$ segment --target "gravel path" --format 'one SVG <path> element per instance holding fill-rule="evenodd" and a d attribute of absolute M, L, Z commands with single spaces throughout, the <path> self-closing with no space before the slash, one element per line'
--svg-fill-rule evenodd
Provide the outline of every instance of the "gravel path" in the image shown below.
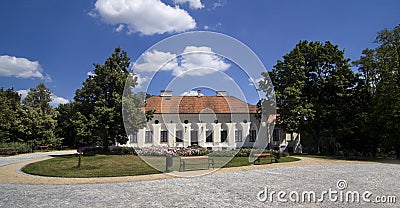
<path fill-rule="evenodd" d="M 12 164 L 23 162 L 27 161 L 40 159 L 42 158 L 46 158 L 51 155 L 59 155 L 72 154 L 76 153 L 76 150 L 64 150 L 66 151 L 47 152 L 41 152 L 29 154 L 25 154 L 7 157 L 0 157 L 0 167 Z"/>
<path fill-rule="evenodd" d="M 305 191 L 312 191 L 316 193 L 318 199 L 323 191 L 335 190 L 341 192 L 337 185 L 338 180 L 346 180 L 348 186 L 342 192 L 357 191 L 361 194 L 366 191 L 370 191 L 373 195 L 369 198 L 374 200 L 376 196 L 396 196 L 396 200 L 400 200 L 400 165 L 372 163 L 362 163 L 305 158 L 300 162 L 287 163 L 283 166 L 277 167 L 267 166 L 254 166 L 259 169 L 250 170 L 238 169 L 223 169 L 218 173 L 198 177 L 184 178 L 171 178 L 155 180 L 112 183 L 60 185 L 35 185 L 0 182 L 0 207 L 274 207 L 278 206 L 291 207 L 398 207 L 399 203 L 393 204 L 377 204 L 362 202 L 358 203 L 330 202 L 326 195 L 324 203 L 269 202 L 271 201 L 262 202 L 257 199 L 258 193 L 267 187 L 269 192 L 273 191 L 277 192 L 284 191 L 288 194 L 292 191 L 296 191 L 300 194 Z M 278 200 L 274 195 L 274 201 Z"/>

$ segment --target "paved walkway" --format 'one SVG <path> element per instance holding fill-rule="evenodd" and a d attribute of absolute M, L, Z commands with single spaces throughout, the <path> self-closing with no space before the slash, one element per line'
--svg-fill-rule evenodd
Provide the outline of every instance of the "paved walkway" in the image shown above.
<path fill-rule="evenodd" d="M 395 196 L 400 200 L 400 165 L 315 159 L 316 158 L 304 158 L 300 161 L 294 162 L 221 169 L 215 173 L 199 177 L 183 178 L 173 178 L 165 174 L 161 174 L 145 177 L 120 177 L 116 179 L 103 178 L 96 181 L 82 181 L 78 182 L 74 179 L 60 179 L 60 181 L 53 181 L 54 178 L 38 177 L 29 176 L 15 172 L 16 168 L 20 167 L 23 162 L 11 164 L 0 168 L 0 207 L 274 207 L 278 206 L 291 207 L 374 207 L 378 206 L 397 207 L 400 202 L 393 204 L 376 204 L 363 202 L 359 203 L 331 202 L 327 196 L 323 203 L 262 202 L 257 199 L 259 192 L 267 188 L 269 193 L 283 191 L 288 194 L 292 191 L 302 192 L 307 191 L 315 192 L 318 200 L 324 191 L 334 190 L 341 191 L 337 186 L 338 180 L 345 180 L 348 186 L 342 191 L 357 191 L 361 193 L 368 191 L 372 192 L 371 200 L 378 196 Z M 14 168 L 13 175 L 17 180 L 13 181 L 11 176 L 3 172 L 10 167 Z M 30 181 L 23 181 L 28 178 L 34 179 L 37 183 Z M 69 184 L 67 185 L 50 185 L 52 184 Z M 274 201 L 278 200 L 274 195 Z M 27 178 L 20 178 L 21 175 Z M 48 183 L 44 183 L 47 179 Z"/>
<path fill-rule="evenodd" d="M 47 152 L 40 152 L 29 154 L 25 154 L 7 157 L 0 157 L 0 167 L 12 164 L 28 161 L 35 160 L 43 158 L 47 158 L 51 155 L 58 155 L 73 154 L 77 152 L 76 150 L 63 150 L 65 151 Z"/>

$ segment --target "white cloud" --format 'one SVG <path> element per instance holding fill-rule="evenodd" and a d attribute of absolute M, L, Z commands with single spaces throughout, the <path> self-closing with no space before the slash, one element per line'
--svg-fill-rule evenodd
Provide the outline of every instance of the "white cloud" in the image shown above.
<path fill-rule="evenodd" d="M 62 97 L 59 97 L 54 94 L 51 94 L 51 97 L 52 101 L 50 103 L 51 106 L 57 106 L 61 104 L 65 104 L 70 102 L 66 99 Z"/>
<path fill-rule="evenodd" d="M 117 32 L 121 32 L 123 30 L 125 26 L 122 24 L 121 24 L 114 30 Z"/>
<path fill-rule="evenodd" d="M 135 88 L 139 89 L 143 87 L 143 83 L 146 83 L 150 78 L 146 76 L 142 77 L 138 74 L 135 74 L 134 77 L 138 78 L 136 79 L 137 85 L 136 84 Z"/>
<path fill-rule="evenodd" d="M 223 23 L 219 22 L 213 26 L 206 25 L 203 27 L 205 31 L 206 30 L 216 30 L 223 25 L 221 24 Z"/>
<path fill-rule="evenodd" d="M 213 52 L 211 48 L 205 47 L 187 46 L 184 51 L 182 56 L 181 67 L 185 72 L 190 73 L 187 75 L 201 76 L 214 73 L 217 71 L 223 71 L 227 70 L 231 66 L 229 63 L 225 63 L 223 58 L 217 55 Z M 196 70 L 191 71 L 195 68 Z M 179 74 L 174 73 L 178 76 Z"/>
<path fill-rule="evenodd" d="M 179 8 L 179 6 L 172 7 L 163 3 L 159 0 L 97 0 L 93 11 L 89 12 L 89 15 L 93 17 L 99 16 L 103 22 L 114 25 L 118 25 L 125 24 L 129 30 L 128 33 L 132 33 L 137 32 L 144 35 L 162 34 L 166 33 L 181 32 L 196 28 L 196 21 L 184 10 Z"/>
<path fill-rule="evenodd" d="M 216 8 L 225 6 L 227 2 L 226 0 L 218 0 L 218 2 L 213 3 L 212 9 L 215 10 Z"/>
<path fill-rule="evenodd" d="M 25 98 L 27 96 L 28 92 L 28 90 L 17 90 L 19 91 L 15 91 L 21 96 L 21 100 Z"/>
<path fill-rule="evenodd" d="M 225 63 L 223 58 L 215 54 L 210 47 L 205 47 L 187 46 L 184 50 L 178 61 L 177 54 L 155 50 L 146 52 L 143 56 L 143 63 L 136 63 L 135 68 L 138 72 L 155 72 L 159 70 L 172 71 L 172 76 L 182 76 L 186 75 L 197 76 L 203 76 L 209 74 L 215 73 L 217 71 L 223 71 L 227 70 L 231 66 L 229 63 Z"/>
<path fill-rule="evenodd" d="M 196 91 L 190 90 L 192 91 L 182 93 L 181 96 L 198 96 L 198 92 Z M 200 93 L 200 96 L 204 96 L 204 94 L 202 93 Z"/>
<path fill-rule="evenodd" d="M 52 101 L 50 103 L 51 106 L 55 107 L 59 105 L 60 104 L 65 104 L 70 102 L 66 99 L 62 97 L 58 97 L 58 96 L 52 93 L 51 96 Z M 21 96 L 21 100 L 23 100 L 27 95 L 29 91 L 30 90 L 17 90 L 19 91 L 15 91 Z"/>
<path fill-rule="evenodd" d="M 204 6 L 201 2 L 200 0 L 174 0 L 175 5 L 176 4 L 180 4 L 189 3 L 189 7 L 192 9 L 200 9 L 204 8 Z"/>
<path fill-rule="evenodd" d="M 87 76 L 96 76 L 96 74 L 94 72 L 90 71 L 88 73 L 87 71 Z"/>
<path fill-rule="evenodd" d="M 135 65 L 135 69 L 139 72 L 154 72 L 158 71 L 161 66 L 163 70 L 172 70 L 178 67 L 178 62 L 176 58 L 176 54 L 175 54 L 168 52 L 163 52 L 156 50 L 151 51 L 153 52 L 147 51 L 144 55 L 143 53 L 143 57 L 144 63 Z"/>
<path fill-rule="evenodd" d="M 248 79 L 250 87 L 251 86 L 256 86 L 253 84 L 256 84 L 257 88 L 259 86 L 259 82 L 265 79 L 262 77 L 260 77 L 255 79 L 251 78 Z"/>
<path fill-rule="evenodd" d="M 3 55 L 4 56 L 0 56 L 0 76 L 10 77 L 25 78 L 37 78 L 50 80 L 49 76 L 43 74 L 43 70 L 40 65 L 38 61 L 31 61 L 25 58 L 18 58 L 13 56 Z"/>

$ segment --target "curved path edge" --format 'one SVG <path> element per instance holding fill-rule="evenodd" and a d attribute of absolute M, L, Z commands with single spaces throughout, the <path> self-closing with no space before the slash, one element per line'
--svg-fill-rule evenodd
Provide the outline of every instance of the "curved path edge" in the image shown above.
<path fill-rule="evenodd" d="M 202 175 L 209 174 L 219 174 L 231 172 L 236 172 L 260 169 L 264 169 L 294 166 L 320 165 L 323 164 L 366 164 L 377 163 L 375 162 L 355 161 L 337 160 L 302 157 L 296 157 L 301 160 L 292 162 L 278 163 L 245 166 L 226 168 L 217 169 L 214 171 L 205 170 L 181 172 L 173 172 L 173 174 L 164 173 L 156 174 L 134 176 L 112 177 L 84 178 L 72 178 L 50 177 L 31 175 L 22 172 L 21 169 L 28 164 L 52 158 L 53 157 L 47 156 L 41 158 L 7 165 L 0 167 L 0 183 L 21 184 L 28 184 L 37 185 L 41 184 L 50 185 L 85 184 L 106 183 L 132 182 L 137 181 L 159 180 L 164 179 L 184 177 L 189 177 L 195 175 L 199 175 L 204 172 Z"/>

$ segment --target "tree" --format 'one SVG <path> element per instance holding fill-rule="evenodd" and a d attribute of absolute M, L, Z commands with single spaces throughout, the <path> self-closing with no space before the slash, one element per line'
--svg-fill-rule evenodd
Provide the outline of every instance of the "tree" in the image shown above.
<path fill-rule="evenodd" d="M 24 109 L 21 112 L 21 116 L 20 125 L 24 130 L 26 136 L 25 141 L 32 141 L 38 145 L 50 145 L 59 146 L 61 143 L 61 139 L 55 137 L 55 130 L 57 123 L 56 116 L 57 118 L 57 111 L 50 106 L 51 98 L 51 92 L 43 83 L 39 83 L 36 88 L 30 88 L 26 97 L 22 101 Z"/>
<path fill-rule="evenodd" d="M 0 90 L 0 143 L 10 142 L 14 142 L 19 141 L 17 124 L 18 122 L 18 113 L 21 107 L 20 102 L 20 97 L 17 92 L 14 92 L 13 89 L 9 89 L 5 90 L 2 87 Z"/>
<path fill-rule="evenodd" d="M 39 83 L 36 88 L 30 88 L 28 93 L 26 97 L 22 100 L 23 105 L 29 108 L 39 110 L 46 114 L 48 113 L 52 113 L 52 109 L 49 103 L 52 101 L 51 96 L 51 92 L 43 83 Z"/>
<path fill-rule="evenodd" d="M 75 102 L 69 102 L 71 103 L 61 104 L 55 109 L 58 111 L 57 123 L 56 136 L 59 138 L 63 138 L 63 145 L 71 147 L 76 147 L 76 148 L 80 145 L 76 143 L 76 139 L 77 131 L 72 121 L 75 115 L 76 116 L 78 112 L 78 110 Z"/>
<path fill-rule="evenodd" d="M 400 76 L 400 25 L 394 28 L 393 30 L 385 29 L 379 32 L 375 41 L 379 46 L 374 50 L 373 59 L 376 60 L 376 75 L 379 79 L 376 85 L 376 91 L 372 99 L 372 111 L 369 120 L 369 126 L 372 133 L 380 142 L 380 146 L 387 151 L 396 150 L 398 159 L 400 156 Z"/>
<path fill-rule="evenodd" d="M 130 65 L 130 59 L 127 55 L 126 52 L 117 47 L 109 58 L 107 58 L 103 65 L 98 64 L 94 64 L 94 75 L 89 76 L 83 83 L 83 87 L 77 90 L 74 98 L 79 110 L 81 114 L 74 119 L 74 124 L 80 133 L 78 131 L 79 138 L 82 139 L 90 140 L 92 144 L 101 143 L 106 151 L 111 144 L 119 143 L 123 144 L 127 142 L 127 137 L 125 131 L 122 114 L 122 99 L 124 91 L 125 83 L 130 74 L 128 68 Z M 87 129 L 90 135 L 84 134 L 82 129 Z M 136 84 L 136 80 L 132 80 L 131 85 L 133 88 Z M 130 90 L 125 93 L 132 93 Z M 127 97 L 134 96 L 132 95 L 128 95 Z"/>
<path fill-rule="evenodd" d="M 324 44 L 317 42 L 300 41 L 290 53 L 283 55 L 283 61 L 278 61 L 269 74 L 275 89 L 278 112 L 277 124 L 287 132 L 301 132 L 303 140 L 311 139 L 310 144 L 315 144 L 315 149 L 319 151 L 330 152 L 336 151 L 337 145 L 337 140 L 344 134 L 350 133 L 347 125 L 349 124 L 346 106 L 347 101 L 351 99 L 353 88 L 357 80 L 348 63 L 349 59 L 344 58 L 344 51 L 338 49 L 338 46 L 333 44 L 328 41 Z M 262 82 L 260 88 L 262 91 L 264 86 Z M 264 73 L 265 78 L 268 74 Z"/>
<path fill-rule="evenodd" d="M 376 51 L 372 49 L 366 49 L 362 50 L 362 55 L 359 60 L 353 61 L 352 64 L 357 67 L 360 74 L 359 78 L 363 81 L 360 84 L 365 90 L 370 98 L 375 94 L 377 85 L 379 83 L 380 79 L 379 73 L 377 68 L 378 66 L 376 54 Z"/>
<path fill-rule="evenodd" d="M 124 122 L 126 131 L 129 135 L 133 135 L 135 131 L 136 132 L 137 132 L 146 125 L 146 121 L 150 121 L 148 119 L 152 120 L 151 119 L 155 110 L 146 111 L 147 112 L 143 113 L 143 109 L 145 106 L 145 99 L 146 95 L 144 92 L 140 92 L 136 94 L 132 94 L 131 92 L 126 92 L 125 94 L 124 92 L 123 103 L 123 110 Z M 136 86 L 136 79 L 133 79 L 132 82 L 127 82 L 129 84 L 133 82 Z"/>

